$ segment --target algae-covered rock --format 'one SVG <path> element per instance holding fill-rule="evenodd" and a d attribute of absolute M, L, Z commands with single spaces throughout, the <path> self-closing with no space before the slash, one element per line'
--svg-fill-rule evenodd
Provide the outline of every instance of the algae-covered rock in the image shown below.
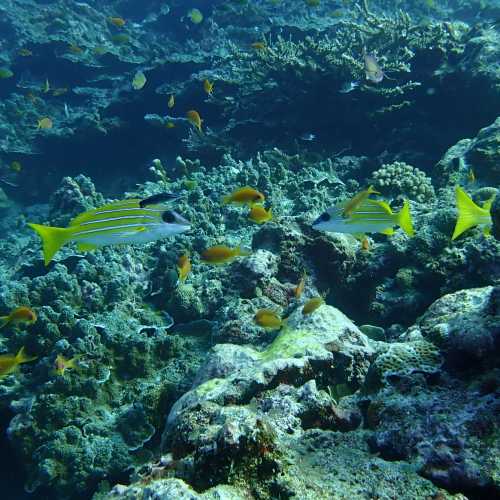
<path fill-rule="evenodd" d="M 497 365 L 500 352 L 500 287 L 488 287 L 465 290 L 443 296 L 432 305 L 417 323 L 424 338 L 438 346 L 443 354 L 449 367 L 459 371 L 482 371 Z"/>

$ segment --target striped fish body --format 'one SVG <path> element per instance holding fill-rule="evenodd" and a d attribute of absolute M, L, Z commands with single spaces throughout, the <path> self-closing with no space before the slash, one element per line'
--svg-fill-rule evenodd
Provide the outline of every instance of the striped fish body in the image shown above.
<path fill-rule="evenodd" d="M 143 200 L 134 199 L 115 202 L 83 213 L 72 220 L 67 228 L 57 228 L 35 224 L 28 224 L 42 237 L 46 266 L 60 247 L 69 242 L 76 242 L 79 251 L 86 251 L 108 245 L 142 243 L 148 243 L 169 236 L 182 233 L 189 229 L 189 222 L 173 211 L 168 209 L 164 203 L 141 205 Z"/>
<path fill-rule="evenodd" d="M 377 200 L 365 199 L 360 203 L 348 217 L 344 217 L 346 202 L 342 202 L 324 212 L 313 224 L 314 229 L 330 232 L 334 232 L 354 234 L 376 233 L 393 234 L 393 226 L 400 226 L 410 237 L 414 234 L 408 202 L 406 200 L 403 207 L 399 213 L 393 213 L 390 207 L 386 202 Z"/>

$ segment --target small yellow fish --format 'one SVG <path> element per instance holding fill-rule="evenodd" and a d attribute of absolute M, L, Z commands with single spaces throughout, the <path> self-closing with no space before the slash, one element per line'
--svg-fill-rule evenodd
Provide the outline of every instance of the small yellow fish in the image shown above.
<path fill-rule="evenodd" d="M 1 378 L 16 371 L 19 365 L 23 363 L 29 362 L 38 358 L 36 356 L 32 357 L 26 355 L 24 346 L 21 348 L 16 355 L 10 354 L 4 354 L 0 355 L 0 378 Z"/>
<path fill-rule="evenodd" d="M 177 268 L 179 279 L 182 283 L 185 281 L 192 268 L 190 258 L 188 253 L 181 255 L 178 259 L 177 264 Z"/>
<path fill-rule="evenodd" d="M 142 71 L 138 71 L 134 76 L 133 80 L 132 81 L 132 87 L 136 90 L 141 90 L 145 85 L 147 80 L 145 75 Z"/>
<path fill-rule="evenodd" d="M 304 272 L 299 282 L 295 288 L 294 289 L 294 294 L 295 298 L 299 299 L 302 295 L 305 288 L 306 280 L 306 273 Z"/>
<path fill-rule="evenodd" d="M 48 78 L 46 78 L 44 85 L 42 89 L 42 90 L 44 93 L 48 93 L 50 89 L 50 84 Z"/>
<path fill-rule="evenodd" d="M 251 208 L 248 219 L 258 224 L 263 224 L 271 220 L 273 216 L 272 213 L 272 208 L 266 211 L 265 207 L 261 205 L 255 205 Z"/>
<path fill-rule="evenodd" d="M 15 172 L 21 172 L 22 168 L 22 166 L 20 162 L 18 161 L 12 161 L 10 165 L 10 169 Z"/>
<path fill-rule="evenodd" d="M 52 95 L 57 97 L 63 95 L 67 93 L 69 89 L 65 87 L 61 87 L 63 88 L 56 88 L 52 90 Z"/>
<path fill-rule="evenodd" d="M 317 309 L 323 304 L 324 304 L 324 299 L 321 297 L 314 297 L 310 299 L 303 305 L 302 312 L 304 315 L 308 315 L 312 313 Z"/>
<path fill-rule="evenodd" d="M 37 129 L 47 130 L 48 129 L 52 129 L 53 125 L 53 121 L 48 117 L 44 117 L 44 118 L 39 119 L 37 125 Z"/>
<path fill-rule="evenodd" d="M 203 20 L 203 16 L 202 12 L 198 9 L 196 8 L 192 8 L 194 9 L 189 10 L 187 14 L 187 16 L 191 21 L 194 24 L 200 24 Z"/>
<path fill-rule="evenodd" d="M 8 315 L 0 317 L 0 328 L 2 328 L 9 324 L 15 324 L 13 325 L 22 324 L 33 324 L 37 319 L 36 313 L 33 310 L 26 306 L 20 306 L 11 311 Z"/>
<path fill-rule="evenodd" d="M 374 83 L 379 83 L 383 80 L 386 75 L 378 63 L 374 56 L 367 53 L 365 48 L 363 48 L 363 57 L 364 61 L 365 75 L 366 79 Z"/>
<path fill-rule="evenodd" d="M 76 356 L 69 360 L 60 354 L 56 358 L 55 362 L 55 366 L 54 373 L 60 376 L 64 376 L 65 370 L 70 369 L 77 369 L 78 367 L 77 361 L 81 356 Z"/>
<path fill-rule="evenodd" d="M 0 79 L 7 79 L 13 77 L 14 75 L 13 71 L 12 71 L 8 68 L 3 67 L 1 68 L 0 69 Z"/>
<path fill-rule="evenodd" d="M 476 205 L 464 190 L 457 186 L 456 189 L 456 205 L 458 216 L 455 228 L 451 239 L 454 240 L 464 232 L 473 227 L 478 226 L 483 229 L 485 235 L 489 235 L 492 226 L 491 207 L 495 197 L 495 194 L 488 200 L 484 202 L 482 207 Z"/>
<path fill-rule="evenodd" d="M 107 53 L 108 53 L 109 49 L 107 47 L 103 46 L 97 46 L 95 47 L 94 47 L 93 51 L 92 51 L 94 55 L 101 56 Z"/>
<path fill-rule="evenodd" d="M 258 51 L 264 50 L 267 49 L 267 43 L 264 41 L 256 41 L 258 42 L 253 42 L 251 45 L 252 48 Z"/>
<path fill-rule="evenodd" d="M 370 249 L 370 242 L 368 238 L 368 237 L 365 236 L 362 240 L 361 243 L 361 249 L 364 251 L 369 251 Z"/>
<path fill-rule="evenodd" d="M 119 17 L 109 17 L 108 20 L 110 23 L 117 27 L 123 27 L 126 23 L 126 22 L 123 18 Z"/>
<path fill-rule="evenodd" d="M 372 194 L 381 194 L 375 190 L 373 186 L 369 186 L 368 189 L 357 194 L 350 200 L 346 204 L 344 208 L 343 215 L 346 218 L 352 215 L 353 212 L 358 208 L 360 204 Z"/>
<path fill-rule="evenodd" d="M 257 325 L 262 327 L 268 330 L 273 330 L 280 329 L 283 325 L 285 321 L 281 318 L 279 314 L 274 311 L 270 309 L 261 309 L 256 312 L 254 317 L 254 321 Z"/>
<path fill-rule="evenodd" d="M 170 121 L 165 124 L 165 126 L 168 130 L 169 129 L 175 128 L 175 123 L 174 123 Z"/>
<path fill-rule="evenodd" d="M 235 190 L 234 192 L 228 195 L 224 196 L 222 200 L 223 204 L 228 204 L 232 203 L 236 204 L 253 206 L 258 203 L 261 203 L 265 201 L 265 196 L 260 192 L 249 186 L 245 186 Z"/>
<path fill-rule="evenodd" d="M 201 134 L 202 130 L 202 120 L 198 112 L 194 110 L 189 110 L 186 114 L 188 120 Z"/>
<path fill-rule="evenodd" d="M 203 87 L 205 91 L 209 96 L 212 95 L 213 92 L 214 82 L 211 82 L 207 79 L 205 79 L 203 83 Z"/>
<path fill-rule="evenodd" d="M 69 44 L 68 49 L 68 51 L 74 54 L 81 54 L 84 50 L 79 46 L 75 44 Z"/>
<path fill-rule="evenodd" d="M 243 250 L 239 247 L 233 248 L 228 247 L 224 245 L 218 245 L 211 247 L 202 252 L 201 256 L 201 260 L 207 264 L 211 264 L 216 265 L 223 264 L 233 261 L 236 257 L 243 256 L 247 256 L 251 254 L 249 251 Z"/>
<path fill-rule="evenodd" d="M 19 55 L 23 57 L 28 57 L 33 55 L 32 51 L 26 48 L 21 48 L 20 50 L 19 48 L 18 55 Z"/>
<path fill-rule="evenodd" d="M 476 181 L 476 177 L 474 172 L 473 169 L 470 169 L 467 176 L 467 179 L 469 183 L 474 183 Z"/>
<path fill-rule="evenodd" d="M 123 33 L 120 33 L 113 35 L 111 39 L 115 44 L 122 45 L 127 43 L 130 41 L 130 37 L 127 34 Z"/>
<path fill-rule="evenodd" d="M 174 94 L 171 94 L 168 101 L 168 108 L 172 109 L 174 107 L 175 103 L 175 99 Z"/>

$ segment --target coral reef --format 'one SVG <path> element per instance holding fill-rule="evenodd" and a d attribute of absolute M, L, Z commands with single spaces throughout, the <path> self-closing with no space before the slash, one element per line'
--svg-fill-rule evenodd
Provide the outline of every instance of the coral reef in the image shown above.
<path fill-rule="evenodd" d="M 414 200 L 423 203 L 429 203 L 433 201 L 435 195 L 431 180 L 424 172 L 403 162 L 396 162 L 389 164 L 384 164 L 379 169 L 372 173 L 373 186 L 385 196 L 394 198 L 400 196 Z"/>

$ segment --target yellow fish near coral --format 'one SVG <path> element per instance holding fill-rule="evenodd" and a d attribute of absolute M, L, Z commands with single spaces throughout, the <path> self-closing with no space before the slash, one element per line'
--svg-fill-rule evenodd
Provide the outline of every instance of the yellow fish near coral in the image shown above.
<path fill-rule="evenodd" d="M 146 243 L 185 232 L 190 228 L 189 222 L 168 207 L 166 203 L 178 197 L 169 193 L 163 193 L 144 199 L 130 199 L 114 202 L 83 213 L 74 218 L 66 228 L 52 227 L 28 222 L 28 226 L 35 230 L 42 239 L 45 266 L 49 264 L 56 252 L 64 245 L 70 242 L 76 242 L 79 251 L 88 251 L 108 245 Z"/>
<path fill-rule="evenodd" d="M 491 212 L 491 207 L 495 197 L 495 194 L 488 200 L 484 202 L 482 207 L 478 206 L 474 202 L 463 189 L 457 186 L 455 191 L 456 197 L 456 205 L 458 216 L 454 231 L 451 239 L 454 240 L 464 232 L 473 227 L 478 226 L 483 229 L 484 234 L 488 235 L 490 232 L 492 224 Z"/>
<path fill-rule="evenodd" d="M 312 224 L 313 229 L 331 232 L 335 232 L 353 234 L 374 233 L 393 234 L 394 231 L 393 226 L 400 226 L 410 238 L 414 235 L 414 232 L 408 200 L 404 201 L 402 209 L 397 213 L 393 213 L 391 207 L 384 201 L 373 200 L 366 198 L 356 207 L 352 207 L 352 212 L 348 218 L 344 216 L 345 207 L 349 204 L 351 200 L 341 202 L 328 209 L 319 217 Z"/>
<path fill-rule="evenodd" d="M 39 118 L 37 125 L 37 129 L 45 130 L 52 129 L 53 127 L 53 121 L 49 117 L 45 117 L 40 119 Z"/>
<path fill-rule="evenodd" d="M 201 260 L 207 264 L 218 265 L 229 263 L 237 257 L 242 256 L 247 256 L 252 253 L 239 247 L 233 248 L 223 245 L 217 245 L 212 247 L 211 247 L 202 252 L 201 256 Z"/>
<path fill-rule="evenodd" d="M 203 83 L 203 86 L 205 91 L 209 96 L 212 95 L 214 86 L 214 82 L 211 82 L 207 79 L 205 79 Z"/>
<path fill-rule="evenodd" d="M 117 27 L 123 27 L 126 23 L 126 22 L 123 18 L 119 17 L 109 17 L 108 20 L 110 23 Z"/>
<path fill-rule="evenodd" d="M 314 297 L 308 300 L 304 305 L 302 309 L 302 314 L 307 315 L 311 314 L 322 305 L 324 304 L 324 300 L 323 298 L 318 296 L 319 297 Z"/>
<path fill-rule="evenodd" d="M 175 103 L 175 99 L 174 94 L 171 94 L 170 96 L 167 104 L 170 109 L 174 107 Z"/>
<path fill-rule="evenodd" d="M 256 312 L 254 318 L 254 322 L 259 326 L 268 330 L 274 330 L 279 329 L 282 327 L 286 320 L 282 319 L 280 315 L 271 309 L 261 309 Z"/>
<path fill-rule="evenodd" d="M 202 120 L 199 114 L 196 110 L 189 110 L 186 114 L 186 116 L 189 122 L 201 133 L 202 133 Z"/>
<path fill-rule="evenodd" d="M 21 348 L 16 355 L 10 354 L 4 354 L 0 355 L 0 378 L 1 378 L 16 371 L 19 365 L 23 363 L 29 362 L 37 359 L 37 356 L 27 356 L 25 352 L 25 348 L 21 346 Z"/>
<path fill-rule="evenodd" d="M 203 20 L 203 16 L 202 12 L 198 9 L 197 8 L 193 8 L 188 11 L 187 16 L 191 21 L 194 24 L 200 24 Z"/>
<path fill-rule="evenodd" d="M 253 206 L 258 203 L 261 203 L 265 201 L 265 196 L 260 192 L 253 188 L 249 186 L 245 186 L 235 190 L 235 191 L 230 194 L 223 197 L 221 201 L 225 204 L 229 204 L 232 203 L 236 204 Z"/>
<path fill-rule="evenodd" d="M 272 212 L 272 208 L 270 208 L 267 211 L 264 206 L 260 205 L 254 205 L 251 209 L 248 218 L 252 221 L 258 224 L 263 224 L 271 220 L 273 216 Z"/>
<path fill-rule="evenodd" d="M 188 253 L 182 255 L 178 258 L 177 265 L 177 269 L 178 273 L 179 281 L 184 282 L 189 274 L 192 268 L 190 258 Z"/>
<path fill-rule="evenodd" d="M 0 317 L 0 329 L 4 327 L 9 324 L 15 324 L 13 325 L 22 324 L 33 324 L 37 319 L 36 313 L 30 308 L 26 306 L 20 306 L 11 311 L 8 315 Z"/>
<path fill-rule="evenodd" d="M 70 369 L 78 369 L 78 365 L 77 362 L 80 356 L 76 356 L 70 359 L 66 359 L 65 357 L 60 354 L 57 355 L 55 362 L 55 366 L 54 373 L 60 376 L 64 376 L 65 370 Z"/>
<path fill-rule="evenodd" d="M 138 71 L 134 76 L 132 82 L 132 87 L 136 90 L 141 90 L 145 85 L 147 81 L 145 74 L 141 71 Z"/>

